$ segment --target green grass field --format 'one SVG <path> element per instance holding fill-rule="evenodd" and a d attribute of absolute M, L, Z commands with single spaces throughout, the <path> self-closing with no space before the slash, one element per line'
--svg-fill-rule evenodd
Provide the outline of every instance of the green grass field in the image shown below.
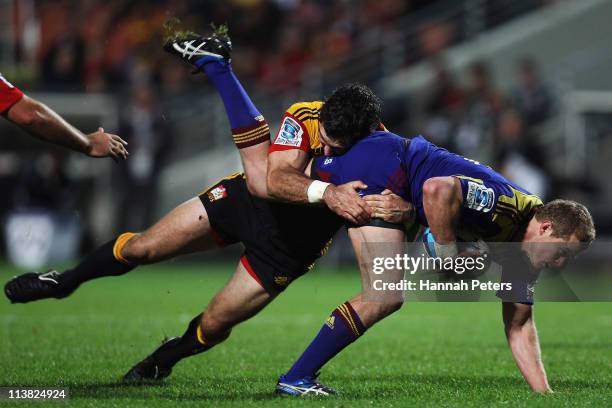
<path fill-rule="evenodd" d="M 555 395 L 541 396 L 532 394 L 517 370 L 505 342 L 500 318 L 500 305 L 493 303 L 430 303 L 408 304 L 399 312 L 374 328 L 332 361 L 322 372 L 321 381 L 341 391 L 342 395 L 331 399 L 282 399 L 272 395 L 276 378 L 287 369 L 310 341 L 333 308 L 359 290 L 357 271 L 338 273 L 318 269 L 298 281 L 267 309 L 253 319 L 236 328 L 229 340 L 215 349 L 179 364 L 165 384 L 154 386 L 123 386 L 117 381 L 123 373 L 157 346 L 164 337 L 181 334 L 189 320 L 203 308 L 212 295 L 230 276 L 233 265 L 188 265 L 168 263 L 162 266 L 145 268 L 124 277 L 103 279 L 85 285 L 71 297 L 62 301 L 51 300 L 25 305 L 10 305 L 4 297 L 0 301 L 1 328 L 0 349 L 0 385 L 66 386 L 71 390 L 71 406 L 178 406 L 266 406 L 463 406 L 612 406 L 612 305 L 604 303 L 547 303 L 537 305 L 536 314 L 545 363 Z M 2 283 L 17 271 L 5 266 L 0 269 Z"/>

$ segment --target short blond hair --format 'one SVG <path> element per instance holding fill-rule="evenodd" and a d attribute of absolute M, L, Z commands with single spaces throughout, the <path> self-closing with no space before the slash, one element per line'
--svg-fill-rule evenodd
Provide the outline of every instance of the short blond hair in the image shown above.
<path fill-rule="evenodd" d="M 553 237 L 569 238 L 574 233 L 579 241 L 585 243 L 590 243 L 595 239 L 596 233 L 594 223 L 591 214 L 585 206 L 575 201 L 560 199 L 556 199 L 536 209 L 535 217 L 539 222 L 549 220 L 553 225 Z"/>

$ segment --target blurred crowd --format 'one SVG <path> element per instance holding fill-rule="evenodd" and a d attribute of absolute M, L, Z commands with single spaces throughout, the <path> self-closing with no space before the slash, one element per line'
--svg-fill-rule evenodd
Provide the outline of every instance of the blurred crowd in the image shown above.
<path fill-rule="evenodd" d="M 379 40 L 401 42 L 403 54 L 399 56 L 399 65 L 408 65 L 427 55 L 435 54 L 449 45 L 470 36 L 473 31 L 487 29 L 547 2 L 543 0 L 525 0 L 517 3 L 504 0 L 485 0 L 478 2 L 480 19 L 476 25 L 470 20 L 470 3 L 445 0 L 360 0 L 356 1 L 292 0 L 195 0 L 178 2 L 169 0 L 59 1 L 34 1 L 33 18 L 24 18 L 38 34 L 37 45 L 19 38 L 16 51 L 19 60 L 31 54 L 38 64 L 41 83 L 45 88 L 79 91 L 99 91 L 112 90 L 136 83 L 153 83 L 165 89 L 175 89 L 185 85 L 186 74 L 165 58 L 160 48 L 164 38 L 164 22 L 173 17 L 179 18 L 185 27 L 205 34 L 210 31 L 208 23 L 228 24 L 235 47 L 235 69 L 244 80 L 264 88 L 291 89 L 299 86 L 311 71 L 318 71 L 325 77 L 351 61 L 351 56 Z M 28 53 L 22 49 L 36 47 Z"/>
<path fill-rule="evenodd" d="M 440 59 L 432 62 L 435 74 L 433 83 L 428 87 L 430 93 L 422 106 L 423 111 L 422 132 L 435 143 L 468 157 L 483 161 L 500 171 L 507 177 L 533 193 L 545 198 L 550 194 L 553 183 L 553 172 L 548 165 L 548 156 L 539 133 L 554 109 L 551 91 L 541 78 L 536 61 L 526 57 L 516 63 L 515 85 L 504 93 L 496 85 L 492 74 L 485 61 L 476 61 L 468 67 L 466 85 L 459 84 Z"/>

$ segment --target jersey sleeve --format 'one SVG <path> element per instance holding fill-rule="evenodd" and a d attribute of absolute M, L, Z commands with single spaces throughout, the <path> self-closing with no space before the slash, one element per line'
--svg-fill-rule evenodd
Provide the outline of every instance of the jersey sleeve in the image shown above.
<path fill-rule="evenodd" d="M 0 113 L 4 113 L 6 111 L 21 99 L 24 95 L 22 91 L 13 85 L 9 82 L 0 74 Z"/>
<path fill-rule="evenodd" d="M 497 183 L 479 180 L 463 176 L 456 176 L 460 182 L 462 190 L 463 201 L 461 214 L 462 222 L 478 226 L 484 229 L 488 229 L 487 226 L 492 226 L 493 220 L 493 215 L 497 209 L 498 199 L 500 195 L 504 193 Z"/>
<path fill-rule="evenodd" d="M 521 226 L 527 222 L 534 209 L 541 204 L 541 200 L 536 196 L 521 190 L 509 183 L 491 178 L 477 179 L 460 175 L 456 175 L 461 184 L 463 200 L 461 216 L 461 223 L 469 226 L 487 239 L 494 241 L 507 241 L 511 239 Z"/>
<path fill-rule="evenodd" d="M 292 105 L 285 113 L 276 136 L 270 147 L 269 152 L 282 151 L 295 149 L 299 149 L 309 154 L 311 149 L 310 142 L 310 137 L 308 129 L 304 123 L 293 115 L 291 112 L 295 110 L 296 105 Z"/>

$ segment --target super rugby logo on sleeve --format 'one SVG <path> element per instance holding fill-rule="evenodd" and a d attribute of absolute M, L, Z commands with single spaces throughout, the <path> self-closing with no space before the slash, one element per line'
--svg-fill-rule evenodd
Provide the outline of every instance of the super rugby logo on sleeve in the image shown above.
<path fill-rule="evenodd" d="M 219 185 L 213 189 L 208 192 L 207 194 L 209 201 L 213 202 L 220 199 L 227 197 L 227 192 L 224 186 L 223 185 Z"/>
<path fill-rule="evenodd" d="M 468 189 L 464 205 L 466 207 L 477 211 L 488 212 L 492 210 L 495 200 L 495 194 L 493 190 L 475 182 L 469 181 L 468 184 Z"/>
<path fill-rule="evenodd" d="M 302 137 L 304 132 L 302 128 L 298 122 L 292 118 L 287 116 L 283 121 L 281 125 L 279 133 L 277 139 L 275 140 L 275 144 L 280 145 L 293 146 L 297 147 L 301 145 Z"/>

